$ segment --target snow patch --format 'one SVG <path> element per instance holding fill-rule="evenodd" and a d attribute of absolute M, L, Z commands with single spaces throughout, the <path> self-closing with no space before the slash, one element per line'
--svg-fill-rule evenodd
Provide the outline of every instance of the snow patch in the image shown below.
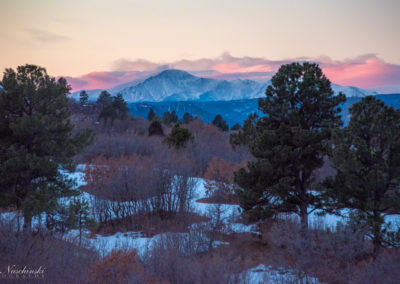
<path fill-rule="evenodd" d="M 275 268 L 271 266 L 266 266 L 263 264 L 258 265 L 258 266 L 245 271 L 239 277 L 241 283 L 261 284 L 264 283 L 274 284 L 291 283 L 296 283 L 303 284 L 301 283 L 313 284 L 317 284 L 321 283 L 317 278 L 311 277 L 304 274 L 304 272 L 294 270 L 281 267 Z"/>

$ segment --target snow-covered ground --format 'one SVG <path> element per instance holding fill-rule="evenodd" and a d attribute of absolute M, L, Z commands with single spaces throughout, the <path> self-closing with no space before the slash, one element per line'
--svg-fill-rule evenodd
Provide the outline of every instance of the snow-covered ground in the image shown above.
<path fill-rule="evenodd" d="M 88 231 L 84 231 L 81 240 L 103 255 L 107 255 L 113 250 L 119 249 L 126 250 L 136 249 L 139 255 L 143 256 L 154 246 L 167 239 L 172 240 L 179 245 L 181 250 L 194 250 L 199 251 L 206 250 L 209 245 L 209 240 L 199 228 L 210 225 L 218 221 L 224 223 L 224 233 L 248 233 L 259 234 L 256 225 L 246 225 L 238 222 L 241 212 L 239 205 L 225 204 L 220 205 L 216 204 L 202 203 L 196 200 L 208 197 L 206 193 L 205 182 L 202 178 L 194 178 L 195 185 L 193 197 L 190 202 L 190 206 L 194 213 L 208 217 L 210 221 L 194 224 L 189 227 L 189 232 L 185 233 L 165 233 L 156 235 L 150 238 L 143 236 L 142 232 L 118 232 L 110 236 L 94 235 L 90 235 Z M 293 270 L 281 268 L 274 268 L 270 266 L 259 265 L 240 274 L 243 283 L 319 283 L 317 278 L 306 277 L 300 278 L 300 274 Z M 349 214 L 349 210 L 342 210 L 342 216 L 330 214 L 321 215 L 317 210 L 310 214 L 309 219 L 310 226 L 314 227 L 335 229 L 339 222 L 346 223 Z M 85 200 L 90 204 L 93 204 L 94 196 L 86 192 L 81 191 L 80 187 L 86 185 L 84 172 L 85 166 L 79 165 L 76 172 L 70 173 L 64 171 L 63 173 L 66 178 L 75 180 L 75 185 L 74 189 L 81 193 L 78 198 Z M 390 215 L 385 217 L 385 222 L 390 225 L 388 229 L 395 230 L 400 227 L 400 215 Z M 65 240 L 76 241 L 79 237 L 79 232 L 76 230 L 73 230 L 62 236 Z M 7 220 L 18 220 L 17 212 L 7 212 L 0 214 L 0 219 Z M 75 197 L 66 197 L 58 200 L 67 206 Z M 298 221 L 298 217 L 291 214 L 281 215 L 282 218 L 293 218 Z M 211 246 L 226 245 L 230 243 L 215 241 Z M 37 217 L 32 220 L 33 226 L 38 225 L 41 220 Z M 23 221 L 19 215 L 19 222 L 14 222 L 15 224 L 19 223 L 22 227 Z"/>
<path fill-rule="evenodd" d="M 269 283 L 270 284 L 296 283 L 297 284 L 318 284 L 320 283 L 318 279 L 313 277 L 306 276 L 300 271 L 296 271 L 292 269 L 283 268 L 283 267 L 274 268 L 271 266 L 266 266 L 263 264 L 258 265 L 258 266 L 245 271 L 239 275 L 239 279 L 240 279 L 242 283 L 257 284 Z"/>
<path fill-rule="evenodd" d="M 169 233 L 159 234 L 152 237 L 143 237 L 143 233 L 130 231 L 122 233 L 118 232 L 109 236 L 103 236 L 98 234 L 90 236 L 88 231 L 83 231 L 83 238 L 85 242 L 98 251 L 103 254 L 107 254 L 116 249 L 123 249 L 125 250 L 136 249 L 139 255 L 143 255 L 156 243 L 164 238 L 171 237 L 180 238 L 180 243 L 185 244 L 191 243 L 190 245 L 195 247 L 198 251 L 207 249 L 208 243 L 208 238 L 204 235 L 198 236 L 200 226 L 207 226 L 208 221 L 192 225 L 189 229 L 189 233 Z M 219 209 L 220 211 L 220 220 L 225 224 L 225 233 L 253 233 L 258 234 L 256 225 L 247 225 L 235 222 L 240 216 L 240 205 L 221 204 Z M 218 204 L 209 204 L 197 202 L 197 200 L 207 197 L 206 190 L 204 185 L 205 181 L 199 178 L 194 178 L 195 184 L 193 195 L 190 205 L 194 213 L 210 218 L 210 222 L 215 222 L 216 215 L 215 210 Z M 77 190 L 82 186 L 86 185 L 84 174 L 83 172 L 78 171 L 74 173 L 69 173 L 65 172 L 65 176 L 76 180 Z M 90 205 L 95 196 L 83 191 L 79 198 L 88 201 Z M 80 233 L 76 230 L 71 230 L 65 237 L 71 240 L 77 240 Z M 230 244 L 225 242 L 214 241 L 213 246 L 224 245 Z M 72 198 L 65 198 L 60 201 L 67 205 L 71 202 Z M 76 170 L 84 170 L 85 166 L 78 166 Z M 202 241 L 202 243 L 193 244 L 193 239 L 197 242 Z"/>

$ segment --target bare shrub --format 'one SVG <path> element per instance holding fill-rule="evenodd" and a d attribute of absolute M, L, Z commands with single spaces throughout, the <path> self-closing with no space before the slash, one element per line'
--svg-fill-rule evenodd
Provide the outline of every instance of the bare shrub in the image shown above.
<path fill-rule="evenodd" d="M 192 198 L 195 184 L 195 180 L 191 176 L 191 166 L 192 162 L 190 159 L 176 155 L 168 155 L 161 158 L 144 157 L 136 155 L 125 157 L 116 160 L 100 158 L 93 161 L 99 166 L 93 166 L 87 167 L 88 184 L 85 189 L 96 196 L 92 204 L 94 210 L 94 214 L 101 223 L 109 222 L 115 219 L 124 219 L 129 220 L 128 217 L 136 215 L 152 215 L 156 213 L 162 218 L 168 218 L 178 214 L 184 214 L 191 211 L 190 202 Z"/>
<path fill-rule="evenodd" d="M 193 156 L 200 173 L 204 174 L 210 161 L 214 157 L 219 157 L 224 160 L 233 163 L 239 163 L 246 160 L 250 160 L 250 156 L 247 149 L 243 147 L 239 147 L 235 150 L 232 148 L 229 142 L 229 133 L 220 131 L 213 125 L 203 123 L 202 121 L 196 120 L 187 125 L 194 137 L 194 142 L 188 146 L 188 149 Z"/>
<path fill-rule="evenodd" d="M 188 246 L 191 246 L 198 242 L 197 235 L 188 236 L 176 235 L 167 235 L 159 240 L 147 253 L 143 261 L 147 270 L 155 275 L 160 279 L 169 281 L 171 283 L 234 283 L 234 274 L 239 268 L 235 265 L 216 255 L 212 257 L 201 254 L 201 250 L 199 251 L 193 248 L 188 250 Z"/>
<path fill-rule="evenodd" d="M 218 157 L 213 157 L 209 163 L 205 172 L 204 177 L 206 179 L 205 186 L 207 190 L 208 195 L 210 195 L 214 202 L 221 203 L 238 203 L 234 194 L 234 172 L 241 168 L 246 166 L 246 161 L 239 164 L 230 163 Z"/>
<path fill-rule="evenodd" d="M 394 284 L 399 283 L 400 277 L 400 250 L 391 248 L 393 249 L 387 249 L 378 256 L 376 260 L 370 259 L 363 262 L 358 265 L 358 267 L 355 267 L 351 277 L 350 283 L 365 284 L 373 283 L 373 284 L 377 283 Z"/>
<path fill-rule="evenodd" d="M 88 283 L 114 283 L 118 284 L 129 283 L 163 283 L 156 278 L 151 276 L 146 272 L 135 251 L 126 252 L 118 251 L 114 251 L 102 260 L 91 267 L 89 273 L 89 279 Z"/>
<path fill-rule="evenodd" d="M 50 235 L 42 233 L 34 235 L 14 232 L 7 224 L 2 223 L 0 226 L 0 266 L 2 270 L 7 269 L 8 265 L 15 265 L 21 268 L 25 266 L 36 269 L 41 266 L 44 270 L 44 280 L 40 279 L 39 283 L 84 283 L 86 279 L 86 274 L 89 268 L 98 258 L 96 254 L 84 247 L 79 247 L 77 242 L 74 244 L 57 239 Z"/>
<path fill-rule="evenodd" d="M 309 231 L 309 250 L 304 250 L 303 240 L 301 236 L 301 228 L 298 222 L 287 220 L 280 220 L 272 225 L 266 237 L 267 242 L 272 245 L 273 253 L 278 265 L 288 265 L 298 270 L 300 274 L 305 273 L 311 275 L 315 275 L 324 280 L 329 280 L 330 283 L 337 283 L 348 282 L 355 264 L 368 255 L 368 243 L 363 240 L 362 235 L 345 226 L 339 226 L 336 231 L 314 229 Z"/>

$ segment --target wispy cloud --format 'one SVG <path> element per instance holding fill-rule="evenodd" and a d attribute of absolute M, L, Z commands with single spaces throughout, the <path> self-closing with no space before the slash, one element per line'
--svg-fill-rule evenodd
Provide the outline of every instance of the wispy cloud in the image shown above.
<path fill-rule="evenodd" d="M 65 77 L 71 86 L 73 91 L 81 90 L 84 89 L 88 90 L 93 89 L 108 89 L 121 84 L 132 81 L 136 80 L 140 80 L 155 73 L 156 71 L 143 72 L 137 71 L 113 71 L 109 72 L 103 71 L 98 72 L 93 72 L 83 75 L 79 77 Z"/>
<path fill-rule="evenodd" d="M 231 80 L 239 78 L 243 79 L 264 80 L 269 80 L 282 64 L 293 62 L 311 61 L 319 64 L 329 79 L 333 82 L 341 85 L 354 86 L 368 89 L 380 92 L 400 92 L 400 65 L 390 64 L 381 59 L 374 54 L 367 54 L 352 58 L 339 61 L 331 59 L 327 56 L 321 56 L 317 58 L 304 57 L 281 60 L 271 60 L 259 57 L 235 57 L 226 52 L 215 58 L 204 58 L 193 60 L 189 60 L 185 59 L 172 62 L 165 62 L 159 63 L 141 59 L 134 60 L 122 59 L 115 61 L 112 66 L 114 71 L 110 72 L 95 72 L 87 74 L 78 78 L 69 78 L 74 89 L 91 88 L 109 88 L 119 84 L 134 80 L 136 80 L 165 69 L 182 69 L 203 77 Z"/>
<path fill-rule="evenodd" d="M 62 41 L 69 40 L 69 37 L 41 29 L 31 28 L 25 30 L 31 37 L 33 40 L 44 43 L 54 42 L 58 42 Z"/>

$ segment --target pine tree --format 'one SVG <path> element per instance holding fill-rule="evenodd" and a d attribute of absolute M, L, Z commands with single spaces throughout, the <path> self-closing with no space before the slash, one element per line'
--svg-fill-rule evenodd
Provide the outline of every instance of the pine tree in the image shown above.
<path fill-rule="evenodd" d="M 70 89 L 65 79 L 61 78 L 57 80 L 48 76 L 44 68 L 33 65 L 18 66 L 16 73 L 13 69 L 6 69 L 1 84 L 3 88 L 0 92 L 0 202 L 4 205 L 13 205 L 22 211 L 24 219 L 24 229 L 30 230 L 32 217 L 44 211 L 50 211 L 57 206 L 57 197 L 74 193 L 70 190 L 73 182 L 65 179 L 60 172 L 60 168 L 73 170 L 72 157 L 92 141 L 92 134 L 87 131 L 73 134 L 73 126 L 69 118 L 68 101 L 67 95 Z"/>
<path fill-rule="evenodd" d="M 217 114 L 212 122 L 213 125 L 217 127 L 222 131 L 228 131 L 229 128 L 226 122 L 225 122 L 220 114 L 218 114 L 218 116 Z"/>
<path fill-rule="evenodd" d="M 113 100 L 113 106 L 116 111 L 117 114 L 120 119 L 125 119 L 128 112 L 128 109 L 127 104 L 124 99 L 122 95 L 122 94 L 119 93 Z"/>
<path fill-rule="evenodd" d="M 171 117 L 170 111 L 169 113 L 168 111 L 164 113 L 162 118 L 162 122 L 166 125 L 168 125 L 172 122 Z"/>
<path fill-rule="evenodd" d="M 193 116 L 187 112 L 183 115 L 182 122 L 183 124 L 187 124 L 194 120 Z"/>
<path fill-rule="evenodd" d="M 177 149 L 185 147 L 188 142 L 194 139 L 191 133 L 188 129 L 180 127 L 180 125 L 176 124 L 172 129 L 170 134 L 164 139 L 164 143 L 168 144 L 170 146 L 168 147 L 173 147 Z"/>
<path fill-rule="evenodd" d="M 154 108 L 150 108 L 147 118 L 148 121 L 152 121 L 155 116 L 156 116 L 153 109 Z"/>
<path fill-rule="evenodd" d="M 162 126 L 162 125 L 159 120 L 152 120 L 148 128 L 148 135 L 151 136 L 155 135 L 164 136 L 164 132 Z"/>
<path fill-rule="evenodd" d="M 100 93 L 100 94 L 98 99 L 96 103 L 102 108 L 106 108 L 104 107 L 111 105 L 113 101 L 113 99 L 110 93 L 104 90 Z"/>
<path fill-rule="evenodd" d="M 170 115 L 170 122 L 173 123 L 177 123 L 178 121 L 178 116 L 176 114 L 175 110 L 173 110 Z"/>
<path fill-rule="evenodd" d="M 88 102 L 88 95 L 86 91 L 84 90 L 80 92 L 80 101 L 79 101 L 81 106 L 85 106 Z"/>
<path fill-rule="evenodd" d="M 231 127 L 231 130 L 234 131 L 240 130 L 242 127 L 241 128 L 240 124 L 237 123 Z"/>
<path fill-rule="evenodd" d="M 82 200 L 76 197 L 70 204 L 68 208 L 68 217 L 66 221 L 68 229 L 79 229 L 79 245 L 81 245 L 82 237 L 82 233 L 83 229 L 93 228 L 97 225 L 94 219 L 90 218 L 89 209 L 89 204 L 86 200 Z"/>
<path fill-rule="evenodd" d="M 310 192 L 313 181 L 313 172 L 321 166 L 328 147 L 326 141 L 330 139 L 332 130 L 338 127 L 342 124 L 339 114 L 340 110 L 337 106 L 346 99 L 343 95 L 334 96 L 329 80 L 325 77 L 318 65 L 309 63 L 292 63 L 281 67 L 271 80 L 272 84 L 266 91 L 266 98 L 259 100 L 259 108 L 266 116 L 260 117 L 253 113 L 245 122 L 243 129 L 236 133 L 231 135 L 231 143 L 235 145 L 246 144 L 256 160 L 248 163 L 248 170 L 242 169 L 235 173 L 235 181 L 240 187 L 237 193 L 242 207 L 255 219 L 265 218 L 279 212 L 292 212 L 300 216 L 302 227 L 303 237 L 307 236 L 308 222 L 308 215 L 319 202 L 319 198 Z"/>
<path fill-rule="evenodd" d="M 372 237 L 374 248 L 374 256 L 376 256 L 382 246 L 391 244 L 385 237 L 384 217 L 391 211 L 400 209 L 400 194 L 399 190 L 400 182 L 400 111 L 386 105 L 381 101 L 372 96 L 363 98 L 360 102 L 353 105 L 350 110 L 351 119 L 347 127 L 334 136 L 333 159 L 333 166 L 337 171 L 336 176 L 327 178 L 324 182 L 328 203 L 336 209 L 347 208 L 355 210 L 358 220 L 365 224 Z"/>
<path fill-rule="evenodd" d="M 114 120 L 119 117 L 116 109 L 112 103 L 111 104 L 105 105 L 102 108 L 99 115 L 98 119 L 100 122 L 103 118 L 104 122 L 104 124 L 107 125 L 107 122 L 110 118 L 111 122 L 111 125 L 113 125 Z"/>

